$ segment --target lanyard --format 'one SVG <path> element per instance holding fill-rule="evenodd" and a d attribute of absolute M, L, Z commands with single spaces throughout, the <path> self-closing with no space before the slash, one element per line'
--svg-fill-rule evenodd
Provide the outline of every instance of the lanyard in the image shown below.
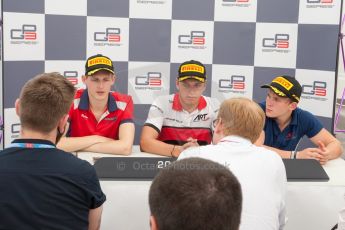
<path fill-rule="evenodd" d="M 9 148 L 13 147 L 26 148 L 55 148 L 55 146 L 54 145 L 44 144 L 28 143 L 11 143 L 9 146 Z"/>

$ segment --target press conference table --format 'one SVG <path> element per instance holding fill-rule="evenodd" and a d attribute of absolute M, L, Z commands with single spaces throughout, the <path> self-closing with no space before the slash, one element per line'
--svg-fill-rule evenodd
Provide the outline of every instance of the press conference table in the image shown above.
<path fill-rule="evenodd" d="M 287 230 L 311 229 L 316 230 L 329 230 L 334 226 L 337 221 L 339 210 L 345 207 L 345 201 L 344 197 L 345 191 L 345 161 L 340 158 L 328 162 L 324 168 L 330 178 L 329 182 L 288 182 L 286 202 L 287 212 L 287 222 L 285 228 Z M 101 187 L 107 198 L 103 211 L 101 230 L 121 229 L 132 230 L 142 230 L 149 229 L 149 219 L 148 192 L 150 187 L 151 181 L 109 181 L 101 180 Z M 82 159 L 86 160 L 93 164 L 95 159 L 102 157 L 117 157 L 119 156 L 105 154 L 85 152 L 78 152 L 77 156 Z M 160 156 L 141 152 L 137 146 L 133 148 L 133 152 L 129 157 L 158 157 Z M 257 197 L 260 198 L 260 193 Z"/>

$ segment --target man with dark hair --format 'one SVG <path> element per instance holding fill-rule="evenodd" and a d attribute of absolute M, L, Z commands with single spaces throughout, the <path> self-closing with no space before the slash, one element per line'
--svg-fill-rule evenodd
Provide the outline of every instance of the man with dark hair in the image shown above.
<path fill-rule="evenodd" d="M 214 161 L 224 165 L 229 165 L 229 168 L 237 178 L 241 185 L 243 197 L 243 209 L 240 230 L 283 230 L 285 223 L 285 205 L 286 183 L 286 175 L 284 165 L 280 156 L 270 150 L 254 145 L 261 133 L 264 125 L 265 117 L 264 113 L 258 104 L 246 98 L 232 98 L 223 101 L 220 107 L 214 130 L 213 141 L 213 145 L 202 146 L 188 149 L 181 153 L 178 159 L 183 159 L 191 157 L 199 157 Z"/>
<path fill-rule="evenodd" d="M 210 144 L 212 139 L 212 123 L 216 116 L 219 106 L 218 100 L 208 97 L 202 95 L 206 88 L 207 76 L 205 66 L 200 62 L 193 60 L 184 62 L 180 65 L 176 82 L 177 93 L 170 95 L 158 97 L 152 104 L 148 116 L 141 133 L 140 146 L 143 151 L 161 155 L 176 157 L 185 149 L 194 146 Z"/>
<path fill-rule="evenodd" d="M 87 162 L 79 159 L 69 153 L 56 148 L 56 144 L 64 132 L 68 118 L 68 111 L 73 100 L 75 90 L 72 84 L 58 73 L 46 73 L 37 76 L 27 82 L 22 88 L 19 99 L 16 100 L 15 107 L 21 123 L 20 138 L 13 141 L 9 147 L 0 152 L 0 229 L 85 229 L 94 230 L 99 229 L 100 225 L 102 206 L 106 198 L 102 191 L 94 168 Z"/>
<path fill-rule="evenodd" d="M 151 230 L 173 230 L 177 229 L 190 230 L 200 229 L 215 230 L 238 230 L 241 216 L 242 202 L 241 186 L 236 178 L 229 169 L 217 163 L 207 160 L 199 158 L 191 158 L 175 162 L 160 171 L 153 181 L 149 193 L 149 203 L 151 212 L 151 216 L 150 220 Z"/>
<path fill-rule="evenodd" d="M 276 152 L 283 158 L 309 158 L 318 160 L 321 164 L 325 164 L 328 160 L 338 158 L 342 153 L 342 147 L 340 142 L 325 129 L 317 118 L 309 112 L 301 109 L 297 107 L 302 93 L 302 88 L 299 82 L 294 78 L 290 76 L 278 76 L 273 79 L 271 83 L 261 86 L 261 88 L 268 88 L 266 101 L 260 104 L 266 115 L 266 120 L 264 129 L 265 135 L 264 145 L 268 148 Z M 312 148 L 308 148 L 298 151 L 298 145 L 301 139 L 305 135 L 310 138 L 310 140 L 318 147 Z"/>
<path fill-rule="evenodd" d="M 115 82 L 116 78 L 113 64 L 110 58 L 100 54 L 98 54 L 88 58 L 85 65 L 85 74 L 82 78 L 83 82 L 86 86 L 86 89 L 79 89 L 76 94 L 74 102 L 69 112 L 69 128 L 65 138 L 63 137 L 58 147 L 67 151 L 84 151 L 128 155 L 132 152 L 132 148 L 135 130 L 133 122 L 133 104 L 132 97 L 118 92 L 111 91 L 111 87 Z"/>

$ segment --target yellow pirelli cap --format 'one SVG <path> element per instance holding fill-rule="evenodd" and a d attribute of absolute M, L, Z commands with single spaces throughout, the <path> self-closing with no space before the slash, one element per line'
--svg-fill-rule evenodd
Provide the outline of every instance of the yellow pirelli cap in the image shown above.
<path fill-rule="evenodd" d="M 206 80 L 206 70 L 204 65 L 200 62 L 194 60 L 190 60 L 185 62 L 180 65 L 178 73 L 178 81 L 183 81 L 190 78 L 195 79 L 201 82 L 205 82 Z"/>
<path fill-rule="evenodd" d="M 101 70 L 105 70 L 114 74 L 114 67 L 112 62 L 110 58 L 107 57 L 100 54 L 98 54 L 88 58 L 85 65 L 85 75 L 92 75 Z"/>
<path fill-rule="evenodd" d="M 300 100 L 301 95 L 302 91 L 302 88 L 300 84 L 294 77 L 284 75 L 282 76 L 278 76 L 272 80 L 273 81 L 269 84 L 262 85 L 261 88 L 269 88 L 277 95 L 283 97 L 287 97 L 291 99 L 292 101 L 299 102 Z"/>

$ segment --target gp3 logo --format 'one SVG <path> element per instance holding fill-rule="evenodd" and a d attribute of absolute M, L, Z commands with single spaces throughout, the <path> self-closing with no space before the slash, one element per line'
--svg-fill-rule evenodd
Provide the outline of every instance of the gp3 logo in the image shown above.
<path fill-rule="evenodd" d="M 12 124 L 11 127 L 11 133 L 14 134 L 19 134 L 20 133 L 20 129 L 21 125 L 20 123 L 14 123 L 16 124 Z"/>
<path fill-rule="evenodd" d="M 314 81 L 312 85 L 302 85 L 302 93 L 305 94 L 309 95 L 322 96 L 322 97 L 326 96 L 327 92 L 327 84 L 326 82 L 318 81 Z"/>
<path fill-rule="evenodd" d="M 148 72 L 146 76 L 137 76 L 135 79 L 135 83 L 136 85 L 151 86 L 161 86 L 162 82 L 161 76 L 161 72 Z"/>
<path fill-rule="evenodd" d="M 190 35 L 179 35 L 178 38 L 178 42 L 179 44 L 198 45 L 204 45 L 205 43 L 205 32 L 203 31 L 192 31 L 191 30 Z"/>
<path fill-rule="evenodd" d="M 219 88 L 228 89 L 236 89 L 241 90 L 245 89 L 245 76 L 239 75 L 232 75 L 230 79 L 220 79 L 219 82 Z"/>
<path fill-rule="evenodd" d="M 76 71 L 64 71 L 63 74 L 64 77 L 68 80 L 74 85 L 77 85 L 78 83 L 78 72 Z"/>
<path fill-rule="evenodd" d="M 21 29 L 11 29 L 10 31 L 10 35 L 11 39 L 16 40 L 36 40 L 37 38 L 37 32 L 36 34 L 37 29 L 36 25 L 23 24 Z"/>
<path fill-rule="evenodd" d="M 274 38 L 263 38 L 262 42 L 262 46 L 266 48 L 276 48 L 285 49 L 289 48 L 289 34 L 275 34 Z"/>
<path fill-rule="evenodd" d="M 94 35 L 94 41 L 101 42 L 120 42 L 121 40 L 121 32 L 120 28 L 106 28 L 106 31 L 104 32 L 95 32 Z"/>

